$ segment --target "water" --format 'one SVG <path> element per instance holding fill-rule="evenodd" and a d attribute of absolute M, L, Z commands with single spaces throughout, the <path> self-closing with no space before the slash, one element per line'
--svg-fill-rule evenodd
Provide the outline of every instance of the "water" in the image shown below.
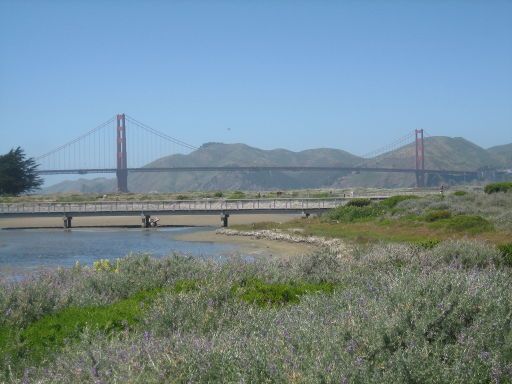
<path fill-rule="evenodd" d="M 130 229 L 74 229 L 70 231 L 48 229 L 24 230 L 0 230 L 0 277 L 16 277 L 39 268 L 72 267 L 77 261 L 84 265 L 91 265 L 97 259 L 113 259 L 124 256 L 131 252 L 147 252 L 156 257 L 166 256 L 176 252 L 197 257 L 208 257 L 219 258 L 239 251 L 239 247 L 229 244 L 221 244 L 210 242 L 188 242 L 174 239 L 174 235 L 198 231 L 197 228 L 161 228 L 152 230 Z"/>

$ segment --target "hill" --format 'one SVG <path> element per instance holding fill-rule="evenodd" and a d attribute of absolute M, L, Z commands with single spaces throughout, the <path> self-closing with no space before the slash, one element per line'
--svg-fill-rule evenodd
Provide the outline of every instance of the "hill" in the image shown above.
<path fill-rule="evenodd" d="M 504 145 L 496 146 L 487 149 L 488 152 L 496 159 L 497 163 L 503 167 L 508 168 L 512 168 L 512 143 Z"/>
<path fill-rule="evenodd" d="M 159 173 L 140 173 L 130 174 L 128 183 L 131 192 L 178 192 L 192 190 L 262 190 L 312 188 L 332 185 L 337 180 L 347 173 L 339 172 L 273 172 L 204 172 L 163 174 Z M 361 161 L 362 159 L 343 150 L 326 148 L 312 149 L 296 152 L 283 149 L 264 150 L 241 144 L 208 143 L 203 145 L 197 150 L 187 155 L 178 154 L 164 157 L 146 165 L 146 167 L 211 166 L 302 166 L 351 166 Z M 65 181 L 46 189 L 47 193 L 62 192 L 104 192 L 113 191 L 115 184 L 111 179 L 95 179 L 91 180 Z"/>

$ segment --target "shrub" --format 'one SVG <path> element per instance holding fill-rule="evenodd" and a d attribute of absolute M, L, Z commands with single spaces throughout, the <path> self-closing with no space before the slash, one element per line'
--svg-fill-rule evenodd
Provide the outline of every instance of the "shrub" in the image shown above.
<path fill-rule="evenodd" d="M 63 307 L 76 306 L 74 296 L 65 300 L 51 318 L 64 320 L 38 329 L 33 325 L 25 335 L 52 344 L 67 337 L 68 341 L 39 362 L 8 357 L 2 366 L 2 354 L 8 353 L 1 343 L 6 331 L 0 328 L 0 382 L 14 383 L 131 382 L 243 382 L 358 383 L 453 382 L 460 383 L 509 382 L 512 351 L 510 327 L 510 309 L 512 305 L 512 288 L 509 268 L 500 268 L 501 253 L 495 247 L 481 242 L 442 242 L 429 251 L 405 244 L 380 244 L 370 249 L 362 248 L 352 257 L 315 257 L 310 260 L 291 259 L 284 261 L 261 260 L 250 263 L 233 261 L 219 263 L 172 258 L 144 261 L 122 260 L 119 274 L 99 273 L 87 268 L 63 271 L 59 276 L 58 284 L 38 284 L 36 292 L 45 289 L 64 295 L 76 286 L 75 295 L 82 295 L 82 280 L 105 278 L 110 282 L 125 274 L 129 296 L 94 308 L 94 318 L 85 320 L 90 324 L 77 340 L 71 323 L 65 321 L 72 312 Z M 132 286 L 140 286 L 156 274 L 168 285 L 153 300 L 129 302 L 133 297 Z M 0 288 L 0 318 L 10 315 L 10 286 Z M 322 282 L 334 267 L 338 279 Z M 44 302 L 34 296 L 28 305 L 38 307 Z M 38 325 L 48 325 L 46 316 Z M 79 333 L 83 318 L 76 325 Z"/>
<path fill-rule="evenodd" d="M 434 222 L 440 220 L 447 219 L 451 217 L 451 215 L 450 211 L 446 210 L 436 210 L 428 213 L 424 216 L 425 221 L 432 222 Z"/>
<path fill-rule="evenodd" d="M 310 197 L 313 198 L 326 198 L 330 197 L 330 194 L 327 192 L 316 192 L 318 193 L 314 193 L 310 194 Z"/>
<path fill-rule="evenodd" d="M 344 222 L 351 222 L 356 220 L 360 220 L 372 218 L 380 216 L 383 212 L 382 208 L 376 205 L 371 205 L 362 207 L 354 206 L 342 206 L 335 209 L 327 213 L 327 217 L 332 220 Z"/>
<path fill-rule="evenodd" d="M 276 305 L 282 305 L 292 303 L 298 303 L 301 296 L 306 294 L 319 293 L 332 293 L 334 290 L 334 285 L 331 283 L 311 283 L 299 282 L 277 283 L 266 283 L 257 279 L 253 279 L 248 281 L 242 281 L 239 285 L 234 287 L 234 291 L 238 293 L 240 298 L 247 302 L 261 306 Z"/>
<path fill-rule="evenodd" d="M 111 263 L 109 259 L 99 259 L 101 260 L 94 261 L 93 264 L 93 269 L 98 272 L 102 271 L 111 272 L 119 272 L 120 260 L 121 259 L 116 259 L 116 261 L 115 265 Z"/>
<path fill-rule="evenodd" d="M 467 192 L 465 191 L 458 190 L 460 191 L 456 191 L 452 194 L 455 196 L 463 196 L 467 195 Z"/>
<path fill-rule="evenodd" d="M 482 268 L 493 265 L 497 266 L 501 264 L 500 254 L 495 247 L 480 241 L 457 240 L 453 241 L 445 241 L 433 248 L 428 258 L 435 263 L 445 264 L 458 267 L 471 268 L 477 267 Z"/>
<path fill-rule="evenodd" d="M 472 233 L 478 233 L 491 230 L 493 229 L 493 225 L 488 221 L 480 216 L 463 215 L 459 215 L 446 219 L 442 220 L 432 223 L 434 227 L 457 231 L 464 231 Z"/>
<path fill-rule="evenodd" d="M 412 243 L 415 245 L 423 249 L 429 250 L 432 249 L 440 243 L 440 240 L 434 239 L 430 239 L 426 240 L 420 240 Z"/>
<path fill-rule="evenodd" d="M 485 193 L 490 194 L 500 192 L 507 192 L 512 189 L 512 182 L 497 182 L 499 183 L 495 183 L 487 184 L 484 189 Z"/>
<path fill-rule="evenodd" d="M 346 206 L 363 207 L 371 205 L 371 201 L 370 199 L 360 198 L 356 198 L 351 200 L 346 204 Z"/>
<path fill-rule="evenodd" d="M 501 253 L 503 260 L 504 265 L 511 267 L 512 267 L 512 243 L 507 244 L 500 245 L 499 244 L 498 249 Z"/>
<path fill-rule="evenodd" d="M 223 193 L 224 192 L 218 191 L 214 193 L 214 197 L 219 198 L 223 197 Z"/>
<path fill-rule="evenodd" d="M 380 205 L 389 209 L 390 209 L 394 208 L 397 204 L 403 201 L 415 199 L 418 199 L 419 197 L 415 195 L 396 195 L 385 199 L 380 202 Z"/>
<path fill-rule="evenodd" d="M 244 199 L 246 196 L 244 192 L 240 191 L 234 191 L 229 195 L 228 199 Z"/>
<path fill-rule="evenodd" d="M 189 196 L 187 195 L 180 195 L 182 194 L 176 196 L 176 200 L 185 200 L 189 199 Z"/>

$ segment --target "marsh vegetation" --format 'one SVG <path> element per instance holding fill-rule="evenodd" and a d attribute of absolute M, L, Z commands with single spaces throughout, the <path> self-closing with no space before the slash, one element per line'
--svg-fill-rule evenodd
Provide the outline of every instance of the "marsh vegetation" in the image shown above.
<path fill-rule="evenodd" d="M 393 198 L 380 203 L 356 202 L 319 219 L 298 221 L 287 227 L 269 223 L 265 226 L 286 230 L 302 223 L 307 231 L 324 230 L 330 226 L 335 237 L 339 228 L 402 228 L 395 236 L 379 234 L 385 240 L 354 241 L 351 253 L 336 256 L 324 250 L 288 259 L 259 260 L 249 263 L 235 257 L 226 262 L 217 262 L 174 255 L 161 259 L 154 259 L 148 255 L 134 255 L 114 261 L 103 260 L 90 267 L 77 265 L 73 268 L 40 273 L 18 282 L 3 282 L 0 291 L 0 380 L 11 382 L 68 383 L 77 382 L 206 382 L 386 383 L 407 382 L 473 383 L 480 382 L 509 383 L 512 376 L 512 249 L 503 234 L 510 233 L 511 194 L 502 193 L 489 195 L 466 193 L 424 198 Z M 420 233 L 411 241 L 404 228 Z M 407 239 L 397 242 L 396 237 Z"/>

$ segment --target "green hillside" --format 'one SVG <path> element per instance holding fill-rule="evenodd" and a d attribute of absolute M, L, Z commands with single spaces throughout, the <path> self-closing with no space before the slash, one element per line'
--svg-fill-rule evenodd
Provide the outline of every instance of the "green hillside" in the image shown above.
<path fill-rule="evenodd" d="M 496 160 L 498 164 L 506 168 L 512 168 L 512 143 L 510 144 L 496 146 L 486 149 Z"/>
<path fill-rule="evenodd" d="M 245 190 L 305 188 L 331 185 L 344 173 L 322 172 L 273 172 L 196 172 L 192 173 L 158 174 L 142 173 L 129 175 L 130 190 L 134 192 L 163 191 L 209 190 L 241 189 Z M 207 143 L 188 155 L 174 155 L 162 158 L 147 165 L 147 167 L 200 166 L 301 166 L 330 165 L 349 166 L 358 163 L 361 159 L 342 150 L 330 149 L 315 149 L 298 152 L 294 152 L 284 149 L 264 150 L 251 147 L 244 144 L 233 144 Z"/>

